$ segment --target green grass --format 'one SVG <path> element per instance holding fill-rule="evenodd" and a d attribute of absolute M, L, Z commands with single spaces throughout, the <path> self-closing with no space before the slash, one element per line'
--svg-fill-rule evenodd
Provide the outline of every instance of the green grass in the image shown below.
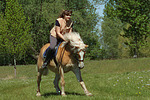
<path fill-rule="evenodd" d="M 140 58 L 138 59 L 131 59 L 111 60 L 89 61 L 85 61 L 85 68 L 81 70 L 83 79 L 88 89 L 94 96 L 90 97 L 85 96 L 85 95 L 74 74 L 71 72 L 65 74 L 65 80 L 66 84 L 65 89 L 67 96 L 68 97 L 62 97 L 56 94 L 53 82 L 55 74 L 50 71 L 48 75 L 49 76 L 44 76 L 42 77 L 41 88 L 41 92 L 42 96 L 40 97 L 36 97 L 36 91 L 37 87 L 36 78 L 37 73 L 36 69 L 36 65 L 18 65 L 17 68 L 17 76 L 18 77 L 14 78 L 14 71 L 13 66 L 1 66 L 0 69 L 0 100 L 60 100 L 58 99 L 65 100 L 118 100 L 150 100 L 150 58 Z"/>

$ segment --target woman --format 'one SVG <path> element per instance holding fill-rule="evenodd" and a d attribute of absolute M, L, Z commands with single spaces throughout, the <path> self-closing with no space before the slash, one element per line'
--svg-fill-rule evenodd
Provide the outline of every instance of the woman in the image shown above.
<path fill-rule="evenodd" d="M 68 33 L 72 32 L 73 23 L 72 22 L 70 18 L 72 13 L 73 12 L 69 10 L 65 10 L 65 12 L 64 10 L 56 21 L 55 25 L 50 31 L 50 46 L 48 50 L 47 49 L 47 54 L 43 65 L 42 68 L 46 68 L 46 67 L 49 62 L 53 57 L 55 52 L 55 47 L 59 42 L 64 41 L 65 41 L 64 37 L 62 36 L 66 33 Z"/>

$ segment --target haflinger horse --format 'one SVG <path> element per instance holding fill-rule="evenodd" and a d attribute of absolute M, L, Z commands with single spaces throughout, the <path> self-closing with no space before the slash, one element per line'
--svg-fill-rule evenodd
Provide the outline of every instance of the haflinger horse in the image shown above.
<path fill-rule="evenodd" d="M 59 94 L 63 96 L 66 96 L 64 89 L 65 84 L 64 77 L 64 73 L 71 71 L 76 75 L 76 77 L 84 91 L 87 96 L 92 96 L 92 93 L 89 92 L 86 87 L 84 82 L 83 81 L 81 76 L 81 72 L 80 69 L 84 68 L 84 62 L 85 49 L 89 46 L 84 44 L 79 34 L 80 33 L 74 32 L 70 33 L 66 33 L 64 36 L 64 37 L 67 42 L 62 42 L 59 47 L 57 53 L 57 54 L 54 59 L 51 60 L 48 65 L 47 68 L 41 68 L 42 64 L 43 64 L 44 60 L 43 54 L 46 49 L 51 45 L 49 44 L 47 44 L 42 47 L 39 55 L 37 63 L 38 71 L 37 81 L 38 87 L 36 96 L 41 96 L 40 89 L 41 76 L 43 75 L 47 75 L 48 73 L 48 69 L 55 73 L 55 78 L 53 82 L 56 89 L 57 94 Z M 61 79 L 61 86 L 62 92 L 60 89 L 58 84 L 60 79 Z"/>

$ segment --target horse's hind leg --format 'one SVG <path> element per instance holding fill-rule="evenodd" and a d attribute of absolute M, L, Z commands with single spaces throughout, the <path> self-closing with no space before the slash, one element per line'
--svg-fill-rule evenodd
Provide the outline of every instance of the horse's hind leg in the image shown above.
<path fill-rule="evenodd" d="M 42 72 L 41 70 L 38 70 L 37 82 L 38 88 L 37 87 L 37 92 L 36 96 L 41 96 L 40 89 L 40 84 L 41 80 Z"/>
<path fill-rule="evenodd" d="M 60 96 L 61 92 L 61 91 L 58 84 L 60 79 L 60 74 L 55 74 L 55 79 L 53 83 L 54 83 L 54 87 L 56 88 L 57 95 L 58 93 Z"/>

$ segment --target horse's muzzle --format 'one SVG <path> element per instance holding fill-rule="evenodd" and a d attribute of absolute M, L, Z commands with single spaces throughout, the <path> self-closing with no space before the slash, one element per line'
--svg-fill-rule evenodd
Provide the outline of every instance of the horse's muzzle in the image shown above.
<path fill-rule="evenodd" d="M 79 62 L 79 65 L 78 65 L 80 69 L 83 69 L 84 67 L 84 62 Z"/>

